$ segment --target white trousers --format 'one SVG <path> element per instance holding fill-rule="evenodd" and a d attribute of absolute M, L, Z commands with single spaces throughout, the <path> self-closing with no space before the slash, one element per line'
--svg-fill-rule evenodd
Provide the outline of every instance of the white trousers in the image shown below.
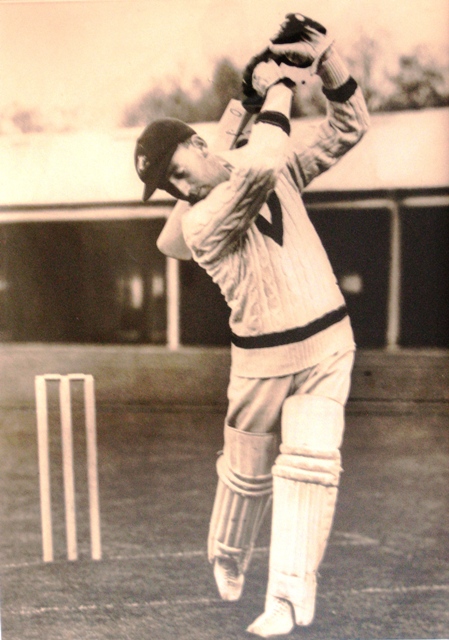
<path fill-rule="evenodd" d="M 249 378 L 231 375 L 228 390 L 228 409 L 225 424 L 242 431 L 267 433 L 280 431 L 282 407 L 285 399 L 293 395 L 311 394 L 332 399 L 345 407 L 350 389 L 351 376 L 354 360 L 354 350 L 337 353 L 325 359 L 317 365 L 290 375 L 272 378 Z"/>

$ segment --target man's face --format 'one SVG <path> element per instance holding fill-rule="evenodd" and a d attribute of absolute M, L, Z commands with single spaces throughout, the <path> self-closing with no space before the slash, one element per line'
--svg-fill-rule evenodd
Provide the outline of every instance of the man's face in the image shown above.
<path fill-rule="evenodd" d="M 210 153 L 205 142 L 199 136 L 194 135 L 187 144 L 179 144 L 173 156 L 167 172 L 166 184 L 162 187 L 171 195 L 178 199 L 185 200 L 193 204 L 205 198 L 213 188 L 229 178 L 229 172 L 218 157 Z"/>

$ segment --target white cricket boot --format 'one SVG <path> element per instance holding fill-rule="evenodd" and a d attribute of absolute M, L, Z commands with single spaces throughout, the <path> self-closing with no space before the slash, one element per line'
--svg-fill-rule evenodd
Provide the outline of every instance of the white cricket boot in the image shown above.
<path fill-rule="evenodd" d="M 295 628 L 295 619 L 292 606 L 289 601 L 284 599 L 273 596 L 269 596 L 266 601 L 265 610 L 247 629 L 248 632 L 265 638 L 269 638 L 274 636 L 287 635 Z"/>
<path fill-rule="evenodd" d="M 218 590 L 222 599 L 228 601 L 236 601 L 240 599 L 243 589 L 245 577 L 238 564 L 233 558 L 217 557 L 214 561 L 214 576 Z"/>

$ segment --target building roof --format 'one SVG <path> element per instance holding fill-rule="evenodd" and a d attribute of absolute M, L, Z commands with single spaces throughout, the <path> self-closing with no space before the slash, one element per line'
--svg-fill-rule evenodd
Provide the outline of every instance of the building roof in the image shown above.
<path fill-rule="evenodd" d="M 20 134 L 0 136 L 0 207 L 17 206 L 121 202 L 139 202 L 143 191 L 143 186 L 136 174 L 133 161 L 134 143 L 142 128 L 136 129 L 122 129 L 111 132 L 99 131 L 85 131 L 61 134 L 51 133 Z M 313 182 L 308 189 L 313 192 L 431 188 L 449 186 L 449 108 L 372 115 L 370 130 L 359 144 L 343 157 L 340 162 Z M 293 120 L 293 136 L 301 135 L 302 127 L 316 124 L 316 119 Z M 196 125 L 197 132 L 210 140 L 216 125 L 209 123 Z M 153 198 L 166 198 L 166 193 L 158 191 Z"/>

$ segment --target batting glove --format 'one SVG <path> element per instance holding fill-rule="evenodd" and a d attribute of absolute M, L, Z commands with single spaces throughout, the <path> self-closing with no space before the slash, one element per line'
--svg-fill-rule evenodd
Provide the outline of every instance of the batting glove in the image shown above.
<path fill-rule="evenodd" d="M 263 104 L 266 94 L 270 87 L 278 83 L 283 82 L 290 88 L 295 87 L 295 82 L 286 76 L 277 63 L 273 60 L 273 56 L 268 48 L 261 53 L 251 59 L 243 72 L 242 89 L 244 96 L 242 103 L 246 110 L 252 113 L 258 112 Z"/>
<path fill-rule="evenodd" d="M 316 72 L 323 56 L 331 46 L 333 42 L 328 36 L 325 27 L 319 23 L 299 13 L 289 13 L 286 17 L 277 35 L 270 39 L 272 44 L 269 47 L 275 61 L 281 62 L 302 68 L 310 68 L 311 75 Z"/>

